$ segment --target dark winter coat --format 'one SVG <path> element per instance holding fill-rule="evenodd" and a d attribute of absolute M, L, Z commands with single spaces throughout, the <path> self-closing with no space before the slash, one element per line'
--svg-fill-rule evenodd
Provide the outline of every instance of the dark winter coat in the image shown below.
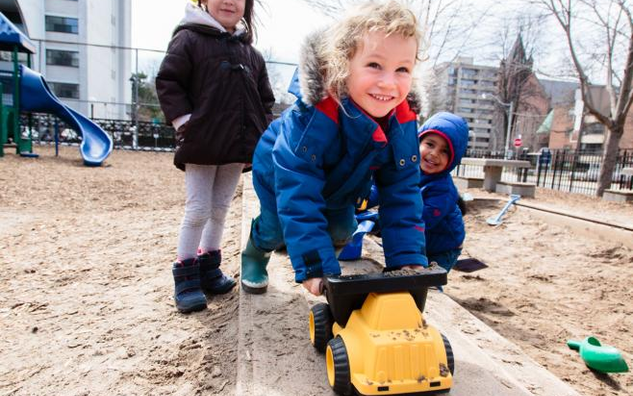
<path fill-rule="evenodd" d="M 233 36 L 210 26 L 186 23 L 177 27 L 172 38 L 156 79 L 156 88 L 162 109 L 168 122 L 184 115 L 191 114 L 184 133 L 184 139 L 176 152 L 174 162 L 179 169 L 184 169 L 184 164 L 219 165 L 231 163 L 250 163 L 258 140 L 272 119 L 272 109 L 274 98 L 263 57 L 253 46 L 244 41 L 244 35 Z"/>
<path fill-rule="evenodd" d="M 330 97 L 324 98 L 321 68 L 314 49 L 320 37 L 310 37 L 303 49 L 299 76 L 295 75 L 290 91 L 300 99 L 269 126 L 257 147 L 253 163 L 253 182 L 262 207 L 278 213 L 291 262 L 295 271 L 295 280 L 299 283 L 309 277 L 307 273 L 340 274 L 340 268 L 332 243 L 324 210 L 351 207 L 368 196 L 373 179 L 383 194 L 380 210 L 386 267 L 395 267 L 411 264 L 426 265 L 422 216 L 422 204 L 417 184 L 419 180 L 419 164 L 416 134 L 416 115 L 406 99 L 389 115 L 386 130 L 354 104 L 349 98 L 342 98 L 340 105 Z"/>

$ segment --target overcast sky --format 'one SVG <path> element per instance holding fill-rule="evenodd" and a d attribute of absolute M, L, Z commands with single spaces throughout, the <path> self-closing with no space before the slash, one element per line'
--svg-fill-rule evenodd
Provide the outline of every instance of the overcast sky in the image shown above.
<path fill-rule="evenodd" d="M 259 21 L 257 25 L 257 39 L 255 46 L 269 58 L 281 62 L 296 63 L 298 59 L 298 49 L 305 35 L 331 20 L 312 9 L 301 0 L 263 0 L 263 7 L 256 7 L 257 17 Z M 165 51 L 174 28 L 184 15 L 185 4 L 190 0 L 132 0 L 132 47 L 159 50 Z M 163 54 L 140 51 L 139 70 L 152 74 L 158 66 Z M 279 65 L 280 66 L 269 66 L 269 71 L 276 80 L 279 89 L 284 89 L 295 67 Z"/>
<path fill-rule="evenodd" d="M 296 50 L 302 38 L 309 32 L 324 22 L 315 11 L 307 6 L 303 1 L 293 0 L 263 0 L 263 7 L 257 6 L 256 10 L 259 21 L 258 27 L 258 38 L 256 45 L 261 51 L 274 46 L 275 50 L 275 57 L 282 61 L 296 61 Z M 173 29 L 184 15 L 185 4 L 190 0 L 133 0 L 132 5 L 132 46 L 162 50 L 166 49 Z"/>
<path fill-rule="evenodd" d="M 255 45 L 268 58 L 276 61 L 294 63 L 298 62 L 298 49 L 305 35 L 322 25 L 331 22 L 330 18 L 320 14 L 301 0 L 262 0 L 263 8 L 256 5 L 258 37 Z M 174 28 L 184 15 L 184 7 L 188 0 L 132 0 L 132 47 L 153 49 L 165 51 Z M 494 0 L 478 0 L 470 2 L 476 12 L 490 5 L 489 19 L 476 25 L 475 29 L 467 34 L 468 43 L 462 50 L 463 55 L 474 57 L 474 62 L 480 64 L 497 65 L 503 54 L 503 50 L 498 37 L 502 24 L 508 24 L 508 16 L 521 8 L 515 0 L 507 0 L 501 4 Z M 549 72 L 561 70 L 560 66 L 566 55 L 566 47 L 554 48 L 561 45 L 561 35 L 543 34 L 544 30 L 557 28 L 552 24 L 547 25 L 542 23 L 535 28 L 540 32 L 540 43 L 535 54 L 535 68 Z M 140 51 L 139 71 L 154 74 L 162 58 L 163 54 Z M 285 87 L 294 67 L 288 66 L 268 67 L 273 77 L 277 77 L 277 85 Z M 466 15 L 465 21 L 473 15 Z"/>

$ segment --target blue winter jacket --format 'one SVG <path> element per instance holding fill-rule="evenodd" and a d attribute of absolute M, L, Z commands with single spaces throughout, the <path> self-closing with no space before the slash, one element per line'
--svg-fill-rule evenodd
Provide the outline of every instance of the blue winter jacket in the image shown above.
<path fill-rule="evenodd" d="M 459 196 L 450 173 L 460 162 L 466 151 L 468 140 L 468 125 L 463 118 L 447 112 L 441 112 L 428 119 L 419 130 L 419 140 L 427 133 L 435 133 L 443 137 L 448 143 L 450 153 L 449 164 L 445 170 L 437 174 L 427 175 L 422 172 L 419 185 L 424 205 L 423 216 L 426 228 L 426 249 L 427 255 L 444 252 L 461 246 L 465 238 L 465 229 L 462 214 L 457 204 Z"/>
<path fill-rule="evenodd" d="M 312 104 L 305 104 L 306 96 L 299 91 L 297 72 L 290 89 L 299 99 L 268 127 L 256 148 L 253 163 L 253 182 L 262 207 L 278 213 L 286 245 L 295 273 L 295 280 L 300 283 L 306 279 L 331 274 L 340 274 L 340 268 L 327 227 L 327 222 L 323 212 L 325 208 L 334 209 L 353 206 L 369 196 L 373 178 L 382 196 L 380 211 L 386 266 L 391 267 L 413 264 L 426 265 L 422 203 L 417 185 L 420 177 L 415 114 L 406 99 L 388 117 L 388 131 L 384 130 L 349 99 L 342 99 L 342 106 L 329 97 Z M 308 99 L 322 95 L 308 95 Z"/>

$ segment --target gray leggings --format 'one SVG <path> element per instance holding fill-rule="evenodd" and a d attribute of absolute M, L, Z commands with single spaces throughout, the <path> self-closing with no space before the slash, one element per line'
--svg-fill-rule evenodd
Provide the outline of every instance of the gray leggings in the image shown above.
<path fill-rule="evenodd" d="M 181 224 L 177 252 L 178 261 L 195 257 L 199 248 L 203 252 L 219 250 L 223 233 L 225 219 L 242 172 L 244 164 L 237 163 L 222 165 L 204 165 L 186 164 L 185 178 L 186 190 L 186 196 L 185 213 Z"/>

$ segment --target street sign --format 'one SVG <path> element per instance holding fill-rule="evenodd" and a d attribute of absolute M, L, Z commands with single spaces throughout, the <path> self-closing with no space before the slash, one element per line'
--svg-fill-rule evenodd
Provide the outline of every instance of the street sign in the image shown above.
<path fill-rule="evenodd" d="M 515 138 L 513 143 L 514 147 L 518 147 L 517 148 L 522 146 L 522 139 L 520 138 Z"/>

